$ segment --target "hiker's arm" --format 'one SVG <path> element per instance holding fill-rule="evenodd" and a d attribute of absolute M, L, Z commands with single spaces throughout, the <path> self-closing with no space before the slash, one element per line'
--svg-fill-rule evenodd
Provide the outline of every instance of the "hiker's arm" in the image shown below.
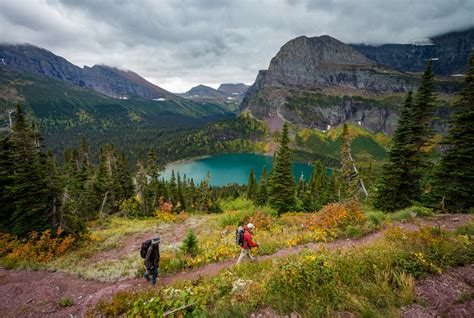
<path fill-rule="evenodd" d="M 159 248 L 156 248 L 156 257 L 154 257 L 153 263 L 154 267 L 158 267 L 159 258 L 160 258 Z"/>
<path fill-rule="evenodd" d="M 248 235 L 247 242 L 249 247 L 251 248 L 253 247 L 257 247 L 257 245 L 253 240 L 252 235 Z"/>
<path fill-rule="evenodd" d="M 145 259 L 145 266 L 148 270 L 149 269 L 153 267 L 153 265 L 150 260 L 152 252 L 153 252 L 153 249 L 151 245 L 150 246 L 147 251 Z"/>

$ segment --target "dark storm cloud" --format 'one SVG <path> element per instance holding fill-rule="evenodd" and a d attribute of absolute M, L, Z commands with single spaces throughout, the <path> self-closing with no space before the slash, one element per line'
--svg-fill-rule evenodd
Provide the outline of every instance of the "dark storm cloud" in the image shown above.
<path fill-rule="evenodd" d="M 315 36 L 327 34 L 346 42 L 379 44 L 389 42 L 402 43 L 453 30 L 465 28 L 472 25 L 472 14 L 474 10 L 474 0 L 391 1 L 281 0 L 246 0 L 234 1 L 202 0 L 162 1 L 148 0 L 136 1 L 114 0 L 22 0 L 16 1 L 0 0 L 0 42 L 29 42 L 46 48 L 81 66 L 102 63 L 133 70 L 161 86 L 174 91 L 182 91 L 200 83 L 215 84 L 223 82 L 253 82 L 258 70 L 267 67 L 271 58 L 286 41 L 300 35 Z"/>

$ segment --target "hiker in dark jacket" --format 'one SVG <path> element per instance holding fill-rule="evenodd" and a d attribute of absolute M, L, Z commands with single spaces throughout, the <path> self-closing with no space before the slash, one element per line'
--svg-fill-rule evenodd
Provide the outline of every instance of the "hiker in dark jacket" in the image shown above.
<path fill-rule="evenodd" d="M 153 285 L 155 285 L 158 274 L 158 266 L 160 258 L 159 245 L 160 241 L 160 237 L 155 237 L 157 238 L 153 238 L 149 247 L 146 254 L 144 263 L 145 263 L 146 270 L 144 274 L 144 278 L 148 281 L 150 281 L 150 275 L 152 276 L 151 279 Z"/>

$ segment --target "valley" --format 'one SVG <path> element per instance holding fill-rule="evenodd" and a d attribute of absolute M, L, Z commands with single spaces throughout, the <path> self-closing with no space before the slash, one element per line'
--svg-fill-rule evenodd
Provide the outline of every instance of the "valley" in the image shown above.
<path fill-rule="evenodd" d="M 474 317 L 474 28 L 468 12 L 473 10 L 471 3 L 356 3 L 340 1 L 174 2 L 123 2 L 25 1 L 0 3 L 0 80 L 0 317 L 270 317 Z"/>

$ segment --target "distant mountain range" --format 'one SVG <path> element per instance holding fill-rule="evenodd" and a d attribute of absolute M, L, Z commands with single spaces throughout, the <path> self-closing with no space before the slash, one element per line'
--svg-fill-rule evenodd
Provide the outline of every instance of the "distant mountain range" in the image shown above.
<path fill-rule="evenodd" d="M 231 83 L 227 83 L 225 84 L 221 84 L 217 90 L 211 87 L 203 85 L 199 85 L 190 89 L 190 90 L 184 93 L 178 95 L 185 98 L 197 101 L 205 101 L 218 103 L 222 105 L 227 106 L 229 110 L 237 111 L 247 90 L 250 86 L 240 83 L 235 84 Z"/>
<path fill-rule="evenodd" d="M 271 131 L 280 129 L 284 121 L 326 132 L 331 127 L 348 122 L 362 127 L 374 133 L 381 131 L 390 134 L 394 131 L 398 118 L 398 110 L 408 89 L 415 89 L 420 78 L 420 73 L 408 73 L 404 71 L 423 71 L 429 58 L 434 59 L 435 71 L 442 75 L 463 72 L 467 69 L 467 57 L 474 46 L 473 35 L 474 29 L 433 38 L 433 44 L 426 48 L 413 45 L 391 45 L 378 47 L 346 44 L 329 36 L 311 37 L 298 37 L 284 44 L 270 63 L 268 70 L 260 70 L 255 82 L 248 90 L 241 105 L 241 110 L 246 111 L 258 120 L 265 121 Z M 437 77 L 437 89 L 440 94 L 450 95 L 460 89 L 459 76 L 448 77 Z M 449 110 L 447 99 L 441 99 L 438 112 L 441 117 Z M 404 63 L 401 62 L 401 55 L 405 56 Z"/>

